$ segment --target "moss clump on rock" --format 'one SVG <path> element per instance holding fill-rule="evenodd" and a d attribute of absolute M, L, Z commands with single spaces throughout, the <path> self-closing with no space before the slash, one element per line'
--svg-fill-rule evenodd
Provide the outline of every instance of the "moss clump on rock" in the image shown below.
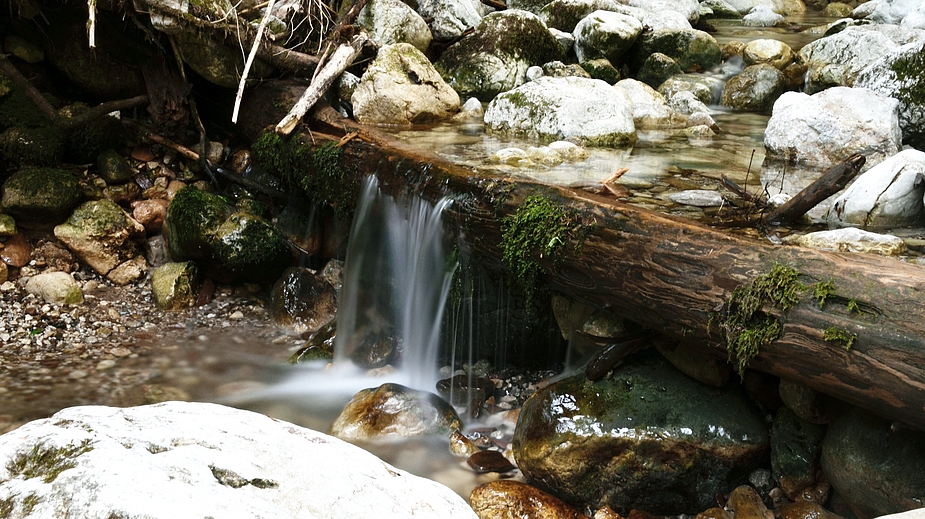
<path fill-rule="evenodd" d="M 729 357 L 729 361 L 733 363 L 741 377 L 750 360 L 756 356 L 761 348 L 768 346 L 779 337 L 782 327 L 778 319 L 763 310 L 766 305 L 774 306 L 782 310 L 788 310 L 794 306 L 807 287 L 798 280 L 800 274 L 796 269 L 779 264 L 775 264 L 771 271 L 756 277 L 753 282 L 735 289 L 721 312 L 721 326 Z"/>
<path fill-rule="evenodd" d="M 198 260 L 205 259 L 211 256 L 214 230 L 233 210 L 231 205 L 223 198 L 192 187 L 185 187 L 178 191 L 168 207 L 164 225 L 164 232 L 169 254 L 174 258 Z"/>
<path fill-rule="evenodd" d="M 925 83 L 922 79 L 921 73 L 925 68 L 925 45 L 917 52 L 902 55 L 893 61 L 890 68 L 895 74 L 900 86 L 896 94 L 899 100 L 907 104 L 921 106 L 925 105 Z"/>
<path fill-rule="evenodd" d="M 64 157 L 65 145 L 65 137 L 63 132 L 54 126 L 42 126 L 37 128 L 21 127 L 9 128 L 0 134 L 0 153 L 8 161 L 21 166 L 51 166 L 60 163 Z"/>
<path fill-rule="evenodd" d="M 88 439 L 78 444 L 69 444 L 63 447 L 50 446 L 43 443 L 34 445 L 30 451 L 17 453 L 7 464 L 6 468 L 12 477 L 21 476 L 26 479 L 40 477 L 44 483 L 52 483 L 60 473 L 76 466 L 75 459 L 81 455 L 93 449 Z"/>

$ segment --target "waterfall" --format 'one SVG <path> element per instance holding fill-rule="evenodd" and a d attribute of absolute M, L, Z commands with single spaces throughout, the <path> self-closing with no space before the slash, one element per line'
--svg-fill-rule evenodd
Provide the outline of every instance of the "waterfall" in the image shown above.
<path fill-rule="evenodd" d="M 433 205 L 416 196 L 400 201 L 380 192 L 377 178 L 369 176 L 364 184 L 353 222 L 344 270 L 344 281 L 338 310 L 334 366 L 350 362 L 351 354 L 366 341 L 382 338 L 394 341 L 402 353 L 396 367 L 402 383 L 414 388 L 433 391 L 437 373 L 437 359 L 440 348 L 440 327 L 455 267 L 448 259 L 449 254 L 440 214 L 452 202 L 445 198 Z"/>

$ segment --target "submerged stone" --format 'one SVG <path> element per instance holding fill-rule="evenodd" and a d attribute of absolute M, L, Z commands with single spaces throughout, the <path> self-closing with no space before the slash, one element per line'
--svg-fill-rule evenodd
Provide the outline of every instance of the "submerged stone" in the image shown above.
<path fill-rule="evenodd" d="M 461 421 L 452 406 L 435 394 L 411 389 L 394 383 L 388 383 L 376 388 L 365 389 L 356 394 L 332 424 L 330 434 L 344 440 L 382 440 L 420 436 L 434 435 L 446 437 L 461 427 Z"/>
<path fill-rule="evenodd" d="M 660 514 L 695 513 L 710 507 L 716 493 L 727 493 L 746 480 L 748 473 L 766 460 L 768 451 L 768 432 L 756 410 L 737 386 L 718 389 L 702 386 L 679 372 L 658 355 L 641 354 L 614 371 L 612 378 L 591 382 L 582 374 L 571 376 L 540 390 L 527 401 L 522 409 L 513 440 L 514 457 L 528 481 L 571 502 L 594 508 L 606 505 L 624 513 L 634 508 Z"/>

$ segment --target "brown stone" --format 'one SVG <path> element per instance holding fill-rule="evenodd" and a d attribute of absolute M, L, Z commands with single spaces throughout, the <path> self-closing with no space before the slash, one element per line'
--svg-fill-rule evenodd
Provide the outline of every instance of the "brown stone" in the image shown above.
<path fill-rule="evenodd" d="M 477 473 L 487 473 L 491 472 L 502 473 L 511 472 L 516 468 L 501 452 L 494 450 L 486 450 L 477 452 L 470 456 L 467 460 L 468 465 Z"/>
<path fill-rule="evenodd" d="M 603 506 L 594 513 L 593 519 L 623 519 L 621 515 L 606 505 Z"/>
<path fill-rule="evenodd" d="M 723 508 L 719 507 L 714 507 L 706 510 L 698 514 L 695 519 L 733 519 L 733 514 L 729 511 Z"/>
<path fill-rule="evenodd" d="M 587 519 L 587 517 L 556 497 L 525 483 L 508 480 L 498 480 L 478 486 L 470 493 L 470 505 L 480 519 L 513 519 L 527 517 L 534 519 Z"/>
<path fill-rule="evenodd" d="M 133 210 L 132 217 L 143 225 L 148 233 L 158 233 L 162 228 L 166 214 L 168 203 L 167 199 L 149 199 L 147 200 L 141 200 L 133 202 L 131 206 Z"/>
<path fill-rule="evenodd" d="M 774 515 L 764 504 L 761 498 L 753 487 L 746 485 L 742 485 L 733 490 L 727 502 L 727 508 L 735 513 L 735 519 L 774 519 Z"/>
<path fill-rule="evenodd" d="M 836 514 L 826 509 L 817 503 L 802 501 L 798 501 L 784 505 L 780 508 L 778 513 L 780 519 L 842 519 L 842 516 Z"/>
<path fill-rule="evenodd" d="M 449 439 L 449 448 L 451 453 L 455 456 L 462 458 L 468 458 L 478 452 L 479 452 L 479 448 L 467 437 L 458 430 L 456 430 L 451 435 Z"/>
<path fill-rule="evenodd" d="M 22 267 L 28 264 L 31 258 L 32 247 L 29 244 L 22 233 L 18 233 L 4 241 L 4 246 L 0 251 L 0 259 L 9 266 L 16 267 Z"/>

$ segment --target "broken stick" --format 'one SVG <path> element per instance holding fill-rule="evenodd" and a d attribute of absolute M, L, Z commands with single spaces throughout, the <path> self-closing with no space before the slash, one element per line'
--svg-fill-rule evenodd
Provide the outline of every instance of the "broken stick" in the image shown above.
<path fill-rule="evenodd" d="M 766 223 L 773 224 L 785 223 L 799 218 L 819 203 L 845 187 L 857 174 L 866 162 L 866 158 L 860 154 L 856 153 L 830 169 L 821 177 L 805 188 L 791 199 L 771 212 L 766 219 Z"/>
<path fill-rule="evenodd" d="M 333 84 L 336 79 L 352 64 L 368 40 L 365 34 L 361 33 L 353 38 L 349 44 L 342 44 L 334 52 L 328 61 L 318 72 L 315 78 L 289 113 L 276 126 L 276 132 L 281 135 L 289 135 L 305 115 Z"/>

